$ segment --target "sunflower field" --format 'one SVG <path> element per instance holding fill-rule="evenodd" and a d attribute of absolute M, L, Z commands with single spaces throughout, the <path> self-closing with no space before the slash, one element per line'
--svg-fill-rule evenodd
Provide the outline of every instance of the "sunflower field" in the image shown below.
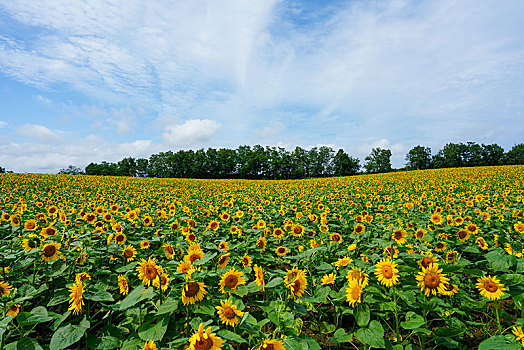
<path fill-rule="evenodd" d="M 508 349 L 520 349 L 524 344 L 524 166 L 443 169 L 336 178 L 276 181 L 166 179 L 0 173 L 0 349 L 259 349 L 263 350 L 304 349 Z"/>

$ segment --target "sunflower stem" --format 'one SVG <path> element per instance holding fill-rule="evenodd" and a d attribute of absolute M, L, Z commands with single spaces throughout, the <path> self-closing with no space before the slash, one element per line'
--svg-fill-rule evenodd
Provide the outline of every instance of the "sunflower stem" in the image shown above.
<path fill-rule="evenodd" d="M 501 334 L 502 334 L 502 330 L 500 321 L 498 305 L 498 300 L 496 300 L 495 303 L 495 311 L 497 323 L 498 333 Z"/>
<path fill-rule="evenodd" d="M 401 341 L 399 329 L 398 314 L 397 300 L 396 289 L 393 285 L 391 288 L 392 290 L 393 298 L 395 306 L 394 307 L 395 325 L 396 334 L 397 342 L 399 342 Z"/>

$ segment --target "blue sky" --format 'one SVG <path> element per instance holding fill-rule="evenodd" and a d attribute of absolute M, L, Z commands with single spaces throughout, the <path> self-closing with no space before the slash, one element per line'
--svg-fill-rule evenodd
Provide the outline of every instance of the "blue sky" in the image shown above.
<path fill-rule="evenodd" d="M 327 145 L 363 159 L 373 147 L 391 148 L 393 166 L 401 167 L 408 150 L 419 144 L 431 147 L 434 154 L 448 142 L 498 143 L 508 151 L 514 144 L 524 142 L 524 47 L 524 1 L 506 1 L 312 1 L 234 1 L 81 1 L 12 0 L 0 2 L 0 166 L 14 171 L 53 173 L 71 164 L 83 167 L 90 162 L 117 161 L 127 156 L 146 157 L 160 151 L 261 144 L 287 147 Z"/>

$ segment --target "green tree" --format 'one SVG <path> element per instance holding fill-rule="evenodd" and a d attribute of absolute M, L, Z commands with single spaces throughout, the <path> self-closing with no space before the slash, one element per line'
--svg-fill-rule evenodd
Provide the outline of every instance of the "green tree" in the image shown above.
<path fill-rule="evenodd" d="M 353 175 L 358 173 L 360 169 L 360 162 L 358 158 L 354 158 L 349 156 L 343 149 L 339 149 L 333 159 L 333 174 L 336 176 L 346 176 Z"/>
<path fill-rule="evenodd" d="M 73 165 L 70 165 L 66 168 L 60 169 L 58 173 L 59 174 L 60 174 L 79 175 L 84 173 L 81 168 L 78 167 Z M 1 170 L 0 168 L 0 172 L 2 172 Z"/>
<path fill-rule="evenodd" d="M 6 172 L 5 168 L 1 167 L 0 168 L 0 173 L 5 173 Z"/>
<path fill-rule="evenodd" d="M 504 149 L 500 146 L 496 144 L 492 144 L 486 145 L 482 144 L 482 164 L 485 165 L 490 166 L 503 164 L 504 158 Z"/>
<path fill-rule="evenodd" d="M 365 157 L 366 163 L 364 167 L 368 173 L 379 173 L 388 172 L 392 170 L 390 159 L 392 154 L 389 149 L 373 148 L 370 154 Z"/>
<path fill-rule="evenodd" d="M 431 167 L 431 148 L 418 145 L 410 150 L 406 155 L 406 168 L 409 170 L 416 170 L 427 169 Z"/>
<path fill-rule="evenodd" d="M 506 164 L 524 164 L 524 144 L 522 143 L 520 144 L 514 145 L 511 150 L 508 151 L 505 156 L 506 160 Z"/>

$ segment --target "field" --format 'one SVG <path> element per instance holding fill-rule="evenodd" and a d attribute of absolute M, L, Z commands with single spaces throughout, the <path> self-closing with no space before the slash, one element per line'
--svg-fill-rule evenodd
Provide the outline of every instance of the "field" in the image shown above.
<path fill-rule="evenodd" d="M 447 169 L 294 181 L 200 180 L 16 174 L 0 174 L 0 348 L 11 349 L 278 349 L 428 349 L 443 348 L 520 349 L 524 342 L 524 267 L 523 250 L 524 226 L 524 166 L 507 166 L 502 167 Z"/>

